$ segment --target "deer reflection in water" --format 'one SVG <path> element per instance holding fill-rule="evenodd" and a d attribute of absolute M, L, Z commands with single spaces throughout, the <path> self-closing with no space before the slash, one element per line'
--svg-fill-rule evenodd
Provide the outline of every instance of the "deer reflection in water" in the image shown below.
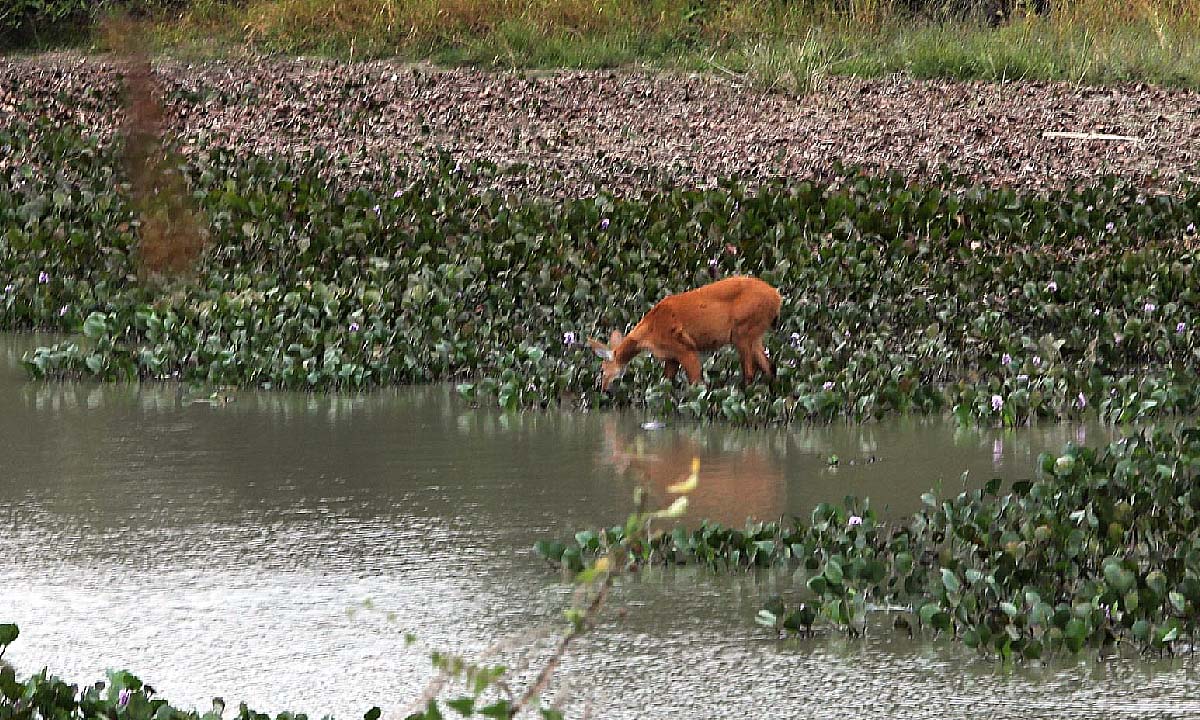
<path fill-rule="evenodd" d="M 778 520 L 786 508 L 786 486 L 781 462 L 765 448 L 750 440 L 733 449 L 718 446 L 719 434 L 704 435 L 705 431 L 674 432 L 670 429 L 649 434 L 621 424 L 616 418 L 607 418 L 604 427 L 604 445 L 601 461 L 614 469 L 619 477 L 632 480 L 645 488 L 647 509 L 665 508 L 678 497 L 678 485 L 686 481 L 691 473 L 693 458 L 699 458 L 699 484 L 688 495 L 687 523 L 692 526 L 704 519 L 739 528 L 749 519 L 760 521 Z"/>

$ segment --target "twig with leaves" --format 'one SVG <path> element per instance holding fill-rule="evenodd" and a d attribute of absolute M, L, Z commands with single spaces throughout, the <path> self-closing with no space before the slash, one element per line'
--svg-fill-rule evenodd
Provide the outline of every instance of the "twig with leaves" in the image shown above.
<path fill-rule="evenodd" d="M 534 678 L 517 697 L 508 678 L 509 674 L 502 666 L 468 662 L 458 657 L 434 652 L 433 659 L 439 673 L 422 695 L 419 709 L 406 716 L 406 720 L 440 720 L 443 716 L 442 705 L 464 717 L 478 715 L 505 720 L 515 718 L 524 713 L 534 713 L 547 720 L 563 718 L 562 710 L 543 704 L 541 700 L 572 644 L 579 638 L 594 628 L 608 600 L 617 577 L 634 570 L 636 565 L 628 562 L 631 548 L 649 544 L 652 520 L 678 518 L 687 511 L 687 494 L 682 494 L 667 508 L 649 512 L 644 510 L 645 492 L 639 487 L 634 494 L 634 510 L 628 518 L 620 541 L 606 548 L 591 566 L 575 574 L 573 581 L 577 585 L 572 605 L 564 614 L 571 625 L 558 639 L 553 650 Z M 439 703 L 437 697 L 452 679 L 465 680 L 471 693 Z M 691 476 L 671 488 L 673 492 L 688 493 L 696 488 L 700 461 L 693 459 Z M 493 703 L 477 708 L 478 701 L 490 688 L 502 697 Z"/>

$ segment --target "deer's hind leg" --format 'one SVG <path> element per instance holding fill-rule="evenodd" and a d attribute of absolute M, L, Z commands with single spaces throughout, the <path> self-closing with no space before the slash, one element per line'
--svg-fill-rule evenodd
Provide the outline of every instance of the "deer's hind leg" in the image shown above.
<path fill-rule="evenodd" d="M 748 385 L 752 382 L 757 369 L 758 361 L 756 350 L 752 342 L 744 338 L 735 340 L 735 347 L 739 355 L 740 362 L 744 384 Z"/>
<path fill-rule="evenodd" d="M 703 381 L 701 364 L 698 356 L 695 351 L 690 351 L 683 354 L 678 361 L 684 370 L 688 380 L 689 384 L 697 384 Z"/>
<path fill-rule="evenodd" d="M 769 379 L 773 380 L 775 375 L 773 365 L 766 354 L 761 338 L 754 344 L 754 361 L 760 371 Z"/>
<path fill-rule="evenodd" d="M 665 361 L 665 365 L 664 376 L 670 381 L 674 380 L 680 367 L 680 362 L 673 359 L 669 359 Z"/>

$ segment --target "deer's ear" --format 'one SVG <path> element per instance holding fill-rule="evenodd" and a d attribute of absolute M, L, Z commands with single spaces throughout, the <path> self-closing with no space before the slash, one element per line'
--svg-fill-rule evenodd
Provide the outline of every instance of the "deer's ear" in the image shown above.
<path fill-rule="evenodd" d="M 609 347 L 614 348 L 621 344 L 624 339 L 624 335 L 618 330 L 614 330 L 610 336 Z"/>
<path fill-rule="evenodd" d="M 589 337 L 587 341 L 588 346 L 601 358 L 605 360 L 613 360 L 613 351 L 607 346 L 595 339 Z"/>

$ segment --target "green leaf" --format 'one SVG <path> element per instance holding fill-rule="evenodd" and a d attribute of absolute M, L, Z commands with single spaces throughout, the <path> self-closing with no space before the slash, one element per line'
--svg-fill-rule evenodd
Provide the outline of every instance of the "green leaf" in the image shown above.
<path fill-rule="evenodd" d="M 15 701 L 23 694 L 24 686 L 16 681 L 15 674 L 15 670 L 11 667 L 6 665 L 0 664 L 0 696 L 10 701 Z"/>
<path fill-rule="evenodd" d="M 99 312 L 92 312 L 85 320 L 83 324 L 83 333 L 89 339 L 96 340 L 106 334 L 108 330 L 107 322 L 108 318 L 106 314 Z"/>
<path fill-rule="evenodd" d="M 469 696 L 466 696 L 446 701 L 446 705 L 457 712 L 462 716 L 466 717 L 472 715 L 474 711 L 475 698 Z"/>
<path fill-rule="evenodd" d="M 947 568 L 941 568 L 941 575 L 942 583 L 948 593 L 956 593 L 960 591 L 961 587 L 960 581 L 953 571 Z"/>
<path fill-rule="evenodd" d="M 7 646 L 16 640 L 19 636 L 19 630 L 18 625 L 9 623 L 11 624 L 0 624 L 0 646 Z"/>
<path fill-rule="evenodd" d="M 1166 594 L 1167 590 L 1167 582 L 1165 574 L 1160 570 L 1154 570 L 1147 574 L 1145 580 L 1146 584 L 1154 593 L 1160 597 Z"/>
<path fill-rule="evenodd" d="M 933 618 L 940 610 L 939 606 L 934 603 L 928 603 L 921 606 L 918 612 L 922 624 L 927 625 L 932 625 Z"/>
<path fill-rule="evenodd" d="M 1119 560 L 1111 558 L 1103 562 L 1102 569 L 1106 582 L 1115 590 L 1119 593 L 1123 594 L 1127 592 L 1133 587 L 1136 582 L 1136 577 L 1134 573 L 1124 568 Z"/>
<path fill-rule="evenodd" d="M 828 582 L 835 585 L 843 583 L 843 571 L 839 562 L 835 559 L 831 558 L 827 562 L 823 573 Z"/>
<path fill-rule="evenodd" d="M 554 562 L 561 562 L 566 547 L 563 543 L 540 540 L 534 543 L 535 553 L 542 557 Z"/>
<path fill-rule="evenodd" d="M 493 704 L 485 707 L 478 711 L 480 714 L 488 717 L 500 719 L 507 719 L 512 717 L 513 713 L 513 709 L 508 701 L 503 699 Z"/>
<path fill-rule="evenodd" d="M 1086 634 L 1087 630 L 1086 626 L 1081 620 L 1074 618 L 1069 621 L 1064 629 L 1064 637 L 1071 639 L 1082 639 Z"/>
<path fill-rule="evenodd" d="M 1149 637 L 1151 627 L 1149 622 L 1144 619 L 1140 619 L 1135 621 L 1131 629 L 1132 634 L 1135 639 L 1146 641 Z"/>
<path fill-rule="evenodd" d="M 429 702 L 423 715 L 419 716 L 419 720 L 443 720 L 443 716 L 435 700 L 431 699 Z"/>

